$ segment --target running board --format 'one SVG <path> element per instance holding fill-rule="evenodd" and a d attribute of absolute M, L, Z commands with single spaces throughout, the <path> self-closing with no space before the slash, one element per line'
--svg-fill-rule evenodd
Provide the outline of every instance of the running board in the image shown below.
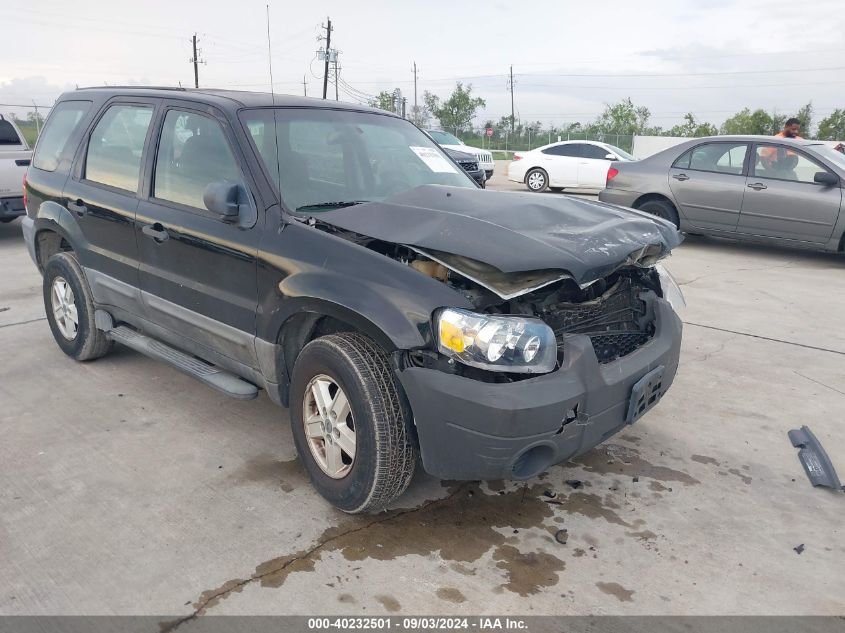
<path fill-rule="evenodd" d="M 244 400 L 256 398 L 259 388 L 231 373 L 227 372 L 154 339 L 144 335 L 129 327 L 121 325 L 110 329 L 105 334 L 112 340 L 152 358 L 164 362 L 213 388 L 222 393 L 231 397 Z"/>

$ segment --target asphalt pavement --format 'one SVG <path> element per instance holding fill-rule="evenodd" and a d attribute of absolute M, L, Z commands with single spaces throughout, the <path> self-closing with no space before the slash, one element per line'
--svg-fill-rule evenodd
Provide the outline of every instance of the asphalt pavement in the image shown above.
<path fill-rule="evenodd" d="M 232 401 L 170 368 L 124 348 L 92 363 L 75 363 L 60 352 L 45 321 L 40 277 L 26 252 L 18 222 L 0 228 L 0 614 L 146 614 L 182 617 L 194 614 L 841 614 L 845 589 L 845 544 L 842 523 L 845 494 L 811 487 L 787 437 L 788 430 L 807 424 L 820 438 L 841 475 L 845 475 L 845 327 L 845 257 L 689 237 L 666 262 L 688 298 L 681 364 L 674 386 L 659 405 L 636 424 L 588 454 L 528 482 L 445 483 L 419 472 L 407 494 L 386 514 L 352 518 L 329 507 L 311 488 L 296 457 L 287 414 L 263 395 L 250 402 Z M 496 174 L 490 188 L 522 188 Z"/>

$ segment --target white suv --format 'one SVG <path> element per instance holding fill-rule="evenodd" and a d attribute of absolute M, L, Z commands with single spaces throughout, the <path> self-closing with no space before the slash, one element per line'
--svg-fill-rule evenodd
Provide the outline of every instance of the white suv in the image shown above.
<path fill-rule="evenodd" d="M 30 162 L 31 151 L 25 139 L 13 122 L 0 115 L 0 222 L 10 222 L 25 213 L 22 182 Z"/>
<path fill-rule="evenodd" d="M 430 137 L 443 148 L 455 150 L 474 155 L 479 163 L 479 167 L 486 172 L 486 177 L 489 181 L 494 172 L 494 162 L 491 152 L 481 149 L 468 146 L 455 136 L 447 132 L 440 130 L 426 130 Z"/>

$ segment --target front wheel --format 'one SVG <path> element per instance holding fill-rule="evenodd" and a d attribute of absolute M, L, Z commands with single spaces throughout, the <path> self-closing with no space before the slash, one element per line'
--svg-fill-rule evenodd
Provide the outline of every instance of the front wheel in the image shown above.
<path fill-rule="evenodd" d="M 534 168 L 527 173 L 525 179 L 525 183 L 529 190 L 533 192 L 542 192 L 548 187 L 548 177 L 545 171 L 538 168 Z"/>
<path fill-rule="evenodd" d="M 414 473 L 416 457 L 407 428 L 407 411 L 386 354 L 373 340 L 359 334 L 341 333 L 321 337 L 309 343 L 296 359 L 291 382 L 291 424 L 296 447 L 313 485 L 323 497 L 339 509 L 349 513 L 370 512 L 381 509 L 404 492 Z"/>

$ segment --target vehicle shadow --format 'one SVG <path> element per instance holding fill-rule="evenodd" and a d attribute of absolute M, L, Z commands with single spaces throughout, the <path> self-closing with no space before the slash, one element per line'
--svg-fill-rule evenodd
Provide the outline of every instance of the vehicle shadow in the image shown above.
<path fill-rule="evenodd" d="M 0 240 L 22 239 L 23 235 L 20 219 L 16 219 L 8 223 L 0 223 Z"/>

